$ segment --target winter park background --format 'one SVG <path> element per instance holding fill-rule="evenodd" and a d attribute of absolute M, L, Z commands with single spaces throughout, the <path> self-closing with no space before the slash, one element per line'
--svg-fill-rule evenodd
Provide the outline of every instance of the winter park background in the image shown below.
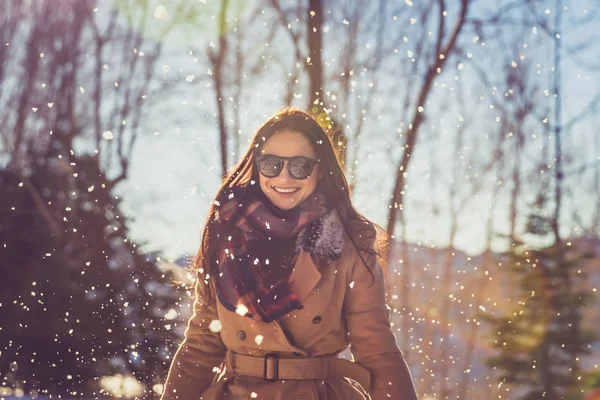
<path fill-rule="evenodd" d="M 600 116 L 600 2 L 593 0 L 356 0 L 0 0 L 0 398 L 158 398 L 171 359 L 190 315 L 189 285 L 192 278 L 185 267 L 198 248 L 203 220 L 222 176 L 235 162 L 262 121 L 288 104 L 312 111 L 324 127 L 338 132 L 333 139 L 350 180 L 357 208 L 394 235 L 388 259 L 389 302 L 398 343 L 406 357 L 422 399 L 592 399 L 594 387 L 600 386 Z"/>

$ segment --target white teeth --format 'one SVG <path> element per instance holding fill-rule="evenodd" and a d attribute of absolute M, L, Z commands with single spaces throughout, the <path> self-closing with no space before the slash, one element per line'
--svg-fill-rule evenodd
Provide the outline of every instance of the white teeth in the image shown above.
<path fill-rule="evenodd" d="M 291 189 L 286 189 L 278 188 L 274 187 L 275 190 L 280 193 L 292 193 L 297 191 L 298 189 L 299 188 Z"/>

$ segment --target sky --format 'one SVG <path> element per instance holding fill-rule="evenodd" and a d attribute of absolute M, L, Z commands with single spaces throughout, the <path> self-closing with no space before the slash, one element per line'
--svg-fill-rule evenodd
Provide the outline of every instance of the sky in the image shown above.
<path fill-rule="evenodd" d="M 130 237 L 137 242 L 147 242 L 143 250 L 162 250 L 165 258 L 174 259 L 195 253 L 200 242 L 200 235 L 208 207 L 219 185 L 219 166 L 214 94 L 208 79 L 209 72 L 200 52 L 214 40 L 208 28 L 202 30 L 204 36 L 195 37 L 191 44 L 180 37 L 167 44 L 167 56 L 160 61 L 165 79 L 188 77 L 186 83 L 191 89 L 183 95 L 169 96 L 159 102 L 146 117 L 142 135 L 134 152 L 129 179 L 118 187 L 125 213 L 131 218 Z M 359 145 L 360 165 L 355 201 L 357 208 L 370 218 L 385 227 L 393 170 L 398 152 L 390 156 L 385 149 L 387 135 L 396 128 L 383 123 L 377 127 L 377 116 L 372 116 L 371 135 Z M 449 224 L 444 215 L 432 216 L 428 205 L 430 198 L 443 203 L 442 193 L 432 193 L 428 180 L 432 178 L 428 158 L 423 157 L 414 161 L 410 168 L 411 195 L 407 199 L 409 241 L 440 247 L 447 245 Z M 246 98 L 240 106 L 242 111 L 241 143 L 247 144 L 250 137 L 263 121 L 282 107 L 283 80 L 271 78 L 282 73 L 272 64 L 261 79 L 247 82 Z M 575 115 L 600 91 L 600 73 L 587 70 L 575 60 L 566 59 L 562 65 L 563 91 L 563 122 Z M 484 193 L 472 199 L 459 220 L 461 225 L 456 241 L 458 248 L 472 255 L 482 252 L 485 242 L 485 221 L 489 212 L 489 197 Z M 420 148 L 433 153 L 442 161 L 453 159 L 452 136 L 457 117 L 451 100 L 447 112 L 440 116 L 432 115 L 425 130 L 438 133 L 430 136 L 435 140 Z M 467 63 L 460 71 L 450 63 L 446 66 L 457 70 L 441 77 L 430 99 L 432 108 L 442 108 L 458 90 L 473 86 L 476 80 L 474 72 Z M 592 143 L 599 120 L 589 119 L 564 137 L 565 148 L 577 148 L 576 159 L 584 164 L 599 158 L 598 149 L 591 146 L 581 145 L 581 141 Z M 482 92 L 470 91 L 471 108 L 477 116 L 473 121 L 484 134 L 494 120 L 495 111 L 488 108 L 495 89 L 486 87 Z M 541 33 L 532 29 L 528 37 L 523 37 L 523 54 L 540 54 L 530 46 Z M 507 219 L 506 214 L 496 211 L 495 219 L 500 227 Z M 578 207 L 591 210 L 594 205 L 587 199 Z M 597 43 L 585 60 L 590 60 L 600 49 Z M 329 47 L 325 59 L 336 56 L 335 47 Z M 540 70 L 546 72 L 551 66 L 542 59 Z M 324 34 L 324 42 L 330 43 L 328 35 L 335 35 L 335 29 Z M 384 108 L 393 99 L 379 98 Z M 487 50 L 473 39 L 478 52 Z M 580 2 L 578 11 L 585 12 L 584 5 Z M 303 106 L 301 97 L 296 105 Z M 568 178 L 577 181 L 579 177 Z"/>

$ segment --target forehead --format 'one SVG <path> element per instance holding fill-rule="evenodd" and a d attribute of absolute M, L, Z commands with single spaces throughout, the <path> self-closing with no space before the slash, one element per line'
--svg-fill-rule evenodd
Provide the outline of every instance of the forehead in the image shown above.
<path fill-rule="evenodd" d="M 261 154 L 271 154 L 283 157 L 304 156 L 313 158 L 316 157 L 315 150 L 306 136 L 300 132 L 294 131 L 284 130 L 273 135 L 265 142 L 261 149 Z"/>

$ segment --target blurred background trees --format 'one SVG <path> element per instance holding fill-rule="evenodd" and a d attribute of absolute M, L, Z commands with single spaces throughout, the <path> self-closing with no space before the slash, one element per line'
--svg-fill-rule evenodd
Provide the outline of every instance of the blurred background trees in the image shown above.
<path fill-rule="evenodd" d="M 201 223 L 221 178 L 238 159 L 252 133 L 267 116 L 289 104 L 309 110 L 330 131 L 351 184 L 359 210 L 386 228 L 392 239 L 387 263 L 394 330 L 411 368 L 420 395 L 438 399 L 496 398 L 501 399 L 580 399 L 595 386 L 600 350 L 597 288 L 600 284 L 600 141 L 597 112 L 600 101 L 600 49 L 597 30 L 600 8 L 594 1 L 416 1 L 270 0 L 250 1 L 60 0 L 0 2 L 0 361 L 0 395 L 37 393 L 76 397 L 114 396 L 156 398 L 189 312 L 185 259 L 198 248 Z"/>
<path fill-rule="evenodd" d="M 3 167 L 0 173 L 2 200 L 0 233 L 2 266 L 0 301 L 1 330 L 0 372 L 3 386 L 25 392 L 78 397 L 97 395 L 101 392 L 99 377 L 128 373 L 150 388 L 165 375 L 176 334 L 165 321 L 165 315 L 176 306 L 180 293 L 169 286 L 172 276 L 158 269 L 155 255 L 143 254 L 128 237 L 127 219 L 120 210 L 120 200 L 114 193 L 115 186 L 127 177 L 146 97 L 161 86 L 155 77 L 156 61 L 160 54 L 160 42 L 149 41 L 141 35 L 149 7 L 137 7 L 128 27 L 117 20 L 127 13 L 124 2 L 117 8 L 103 10 L 104 18 L 96 17 L 95 1 L 49 1 L 43 2 L 6 1 L 1 4 L 3 44 L 1 84 L 3 108 L 0 112 Z M 140 54 L 147 46 L 148 54 Z"/>

